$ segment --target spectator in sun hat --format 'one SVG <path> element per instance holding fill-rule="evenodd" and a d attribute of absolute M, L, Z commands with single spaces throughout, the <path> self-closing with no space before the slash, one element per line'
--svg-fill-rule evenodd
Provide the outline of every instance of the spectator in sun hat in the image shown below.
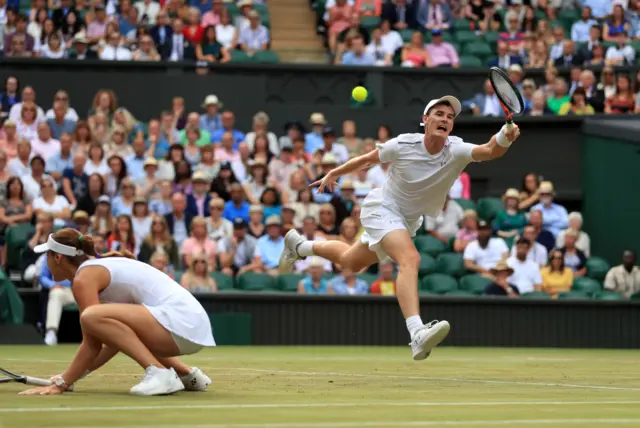
<path fill-rule="evenodd" d="M 73 213 L 72 218 L 72 227 L 79 231 L 84 235 L 88 234 L 89 232 L 90 223 L 89 216 L 87 212 L 80 210 L 78 210 Z"/>
<path fill-rule="evenodd" d="M 518 297 L 520 294 L 518 287 L 510 282 L 509 279 L 514 271 L 507 263 L 508 262 L 502 260 L 495 264 L 495 266 L 491 268 L 489 273 L 493 276 L 494 281 L 485 288 L 485 294 L 499 296 Z"/>
<path fill-rule="evenodd" d="M 330 201 L 334 208 L 336 213 L 336 223 L 341 224 L 344 219 L 350 216 L 352 209 L 357 203 L 357 199 L 355 195 L 355 189 L 353 181 L 349 179 L 344 179 L 339 185 L 339 194 L 334 195 Z"/>
<path fill-rule="evenodd" d="M 329 281 L 324 275 L 325 272 L 323 268 L 326 260 L 316 256 L 314 256 L 309 258 L 308 268 L 306 272 L 309 274 L 299 281 L 297 294 L 302 294 L 319 295 L 328 294 L 330 290 Z"/>
<path fill-rule="evenodd" d="M 260 16 L 258 12 L 254 10 L 250 10 L 246 15 L 249 21 L 249 26 L 244 26 L 239 28 L 239 33 L 238 42 L 241 48 L 247 55 L 252 56 L 257 52 L 266 50 L 268 48 L 270 41 L 270 36 L 269 31 L 265 26 L 260 23 Z"/>
<path fill-rule="evenodd" d="M 324 128 L 327 124 L 324 114 L 318 112 L 311 114 L 309 121 L 311 125 L 311 131 L 305 135 L 305 152 L 308 154 L 312 154 L 318 149 L 323 147 L 324 143 L 322 139 L 322 133 Z"/>
<path fill-rule="evenodd" d="M 218 130 L 223 128 L 221 116 L 218 109 L 222 108 L 222 104 L 216 95 L 210 94 L 205 97 L 202 107 L 205 111 L 205 113 L 201 114 L 199 120 L 199 125 L 201 130 L 206 130 L 211 136 Z"/>
<path fill-rule="evenodd" d="M 518 234 L 521 234 L 524 227 L 528 222 L 528 221 L 524 213 L 519 208 L 520 194 L 518 190 L 514 188 L 508 188 L 502 197 L 504 204 L 504 209 L 499 211 L 493 221 L 493 228 L 498 236 L 506 240 L 507 243 L 512 242 Z"/>
<path fill-rule="evenodd" d="M 274 215 L 267 218 L 265 224 L 267 233 L 258 239 L 254 255 L 253 272 L 266 273 L 272 275 L 277 275 L 280 255 L 284 249 L 284 239 L 281 235 L 281 230 L 282 222 L 280 216 Z"/>
<path fill-rule="evenodd" d="M 207 231 L 210 238 L 217 242 L 226 237 L 231 237 L 233 229 L 233 223 L 227 219 L 223 218 L 222 215 L 225 203 L 223 199 L 215 197 L 209 200 L 209 208 L 210 216 L 206 218 L 207 222 Z"/>
<path fill-rule="evenodd" d="M 236 218 L 233 222 L 232 235 L 221 238 L 218 242 L 218 248 L 220 256 L 221 273 L 231 275 L 241 274 L 252 269 L 252 265 L 256 251 L 257 239 L 247 233 L 247 224 L 243 218 Z"/>
<path fill-rule="evenodd" d="M 244 27 L 249 26 L 249 20 L 247 16 L 249 12 L 253 10 L 253 0 L 241 0 L 237 2 L 237 6 L 240 10 L 240 15 L 236 16 L 234 20 L 234 25 L 240 32 Z"/>
<path fill-rule="evenodd" d="M 158 163 L 154 157 L 148 157 L 143 164 L 144 173 L 145 175 L 135 181 L 136 185 L 136 191 L 137 195 L 149 199 L 155 199 L 159 197 L 160 193 L 160 188 L 156 174 L 158 170 Z"/>
<path fill-rule="evenodd" d="M 553 183 L 549 181 L 543 181 L 540 185 L 538 190 L 540 202 L 532 207 L 531 210 L 536 210 L 542 213 L 544 222 L 542 226 L 556 237 L 560 232 L 568 227 L 568 214 L 566 208 L 554 202 L 555 193 Z"/>
<path fill-rule="evenodd" d="M 192 174 L 191 180 L 193 187 L 191 194 L 187 195 L 187 204 L 186 211 L 194 216 L 209 217 L 210 214 L 209 205 L 211 198 L 208 191 L 210 186 L 210 183 L 205 174 L 199 171 L 197 171 Z"/>
<path fill-rule="evenodd" d="M 84 30 L 79 32 L 74 36 L 72 40 L 73 44 L 71 49 L 69 50 L 68 57 L 69 59 L 82 60 L 87 60 L 85 59 L 94 60 L 98 59 L 97 52 L 89 49 L 89 40 L 85 31 Z"/>
<path fill-rule="evenodd" d="M 312 181 L 322 180 L 326 175 L 330 171 L 336 167 L 338 162 L 335 156 L 331 153 L 323 153 L 321 160 L 320 171 L 316 178 Z M 317 203 L 329 203 L 335 194 L 326 189 L 323 193 L 315 193 L 314 197 Z M 317 187 L 313 187 L 314 191 L 318 188 Z M 333 189 L 335 193 L 338 189 Z"/>

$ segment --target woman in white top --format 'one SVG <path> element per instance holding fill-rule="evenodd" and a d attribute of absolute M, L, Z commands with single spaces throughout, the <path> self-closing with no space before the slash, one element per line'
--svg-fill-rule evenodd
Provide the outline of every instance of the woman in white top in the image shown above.
<path fill-rule="evenodd" d="M 586 232 L 582 230 L 583 222 L 583 215 L 579 212 L 571 212 L 568 217 L 569 228 L 560 232 L 557 237 L 556 242 L 556 248 L 564 248 L 565 235 L 568 230 L 572 230 L 576 232 L 578 236 L 576 240 L 575 247 L 583 252 L 587 258 L 590 257 L 590 237 Z"/>
<path fill-rule="evenodd" d="M 229 14 L 226 8 L 224 8 L 221 14 L 220 23 L 215 26 L 216 36 L 217 41 L 226 49 L 233 49 L 237 46 L 238 32 L 237 28 L 231 23 L 231 19 Z"/>
<path fill-rule="evenodd" d="M 70 107 L 69 100 L 69 96 L 67 92 L 63 90 L 60 90 L 55 93 L 53 102 L 56 103 L 56 102 L 63 103 L 66 112 L 64 118 L 76 122 L 79 120 L 79 116 L 74 108 Z M 55 117 L 54 111 L 52 106 L 46 113 L 46 118 L 49 119 L 49 118 L 54 119 Z M 83 122 L 83 126 L 81 129 L 85 130 L 87 134 L 91 132 L 85 122 Z M 76 131 L 80 128 L 76 125 Z M 77 139 L 74 143 L 78 143 Z"/>
<path fill-rule="evenodd" d="M 35 13 L 35 19 L 31 20 L 27 27 L 27 33 L 33 37 L 34 41 L 40 39 L 42 34 L 42 29 L 44 22 L 48 17 L 48 11 L 44 8 L 39 8 Z"/>
<path fill-rule="evenodd" d="M 77 381 L 103 365 L 119 352 L 123 352 L 137 362 L 146 372 L 142 381 L 129 391 L 135 395 L 164 395 L 187 389 L 203 391 L 212 381 L 198 369 L 187 366 L 174 357 L 199 352 L 204 346 L 215 346 L 208 315 L 198 301 L 186 290 L 163 273 L 151 266 L 138 261 L 128 252 L 110 252 L 97 259 L 92 258 L 96 253 L 92 238 L 72 229 L 65 228 L 49 236 L 48 242 L 34 247 L 36 253 L 48 252 L 47 265 L 56 281 L 69 280 L 73 282 L 72 291 L 80 312 L 80 322 L 83 333 L 83 340 L 72 363 L 62 374 L 53 378 L 53 385 L 31 389 L 22 393 L 26 395 L 52 395 L 61 394 Z"/>
<path fill-rule="evenodd" d="M 135 250 L 136 255 L 139 254 L 141 244 L 151 231 L 152 218 L 149 214 L 148 202 L 145 198 L 141 197 L 135 199 L 133 207 L 131 219 L 132 221 L 133 230 L 136 246 Z"/>
<path fill-rule="evenodd" d="M 48 38 L 47 43 L 42 46 L 40 50 L 40 56 L 44 58 L 57 59 L 61 59 L 66 57 L 66 51 L 62 43 L 61 37 L 58 33 L 54 33 Z"/>
<path fill-rule="evenodd" d="M 110 171 L 110 169 L 106 162 L 104 149 L 101 144 L 94 142 L 90 144 L 86 163 L 84 169 L 85 174 L 90 175 L 95 173 L 99 174 L 103 176 L 107 175 Z"/>
<path fill-rule="evenodd" d="M 56 193 L 56 184 L 54 179 L 50 176 L 43 176 L 41 183 L 41 196 L 36 198 L 33 202 L 33 208 L 35 215 L 38 215 L 42 212 L 51 213 L 54 217 L 54 225 L 59 227 L 65 225 L 65 223 L 71 219 L 71 207 L 67 199 L 63 196 Z"/>

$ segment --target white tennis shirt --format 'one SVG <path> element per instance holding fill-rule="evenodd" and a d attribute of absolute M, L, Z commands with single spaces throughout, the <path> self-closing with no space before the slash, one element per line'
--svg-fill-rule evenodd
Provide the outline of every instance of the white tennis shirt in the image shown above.
<path fill-rule="evenodd" d="M 434 155 L 428 153 L 423 142 L 424 134 L 417 133 L 403 134 L 382 144 L 377 145 L 381 162 L 391 162 L 387 180 L 382 187 L 382 202 L 387 207 L 397 212 L 410 222 L 416 221 L 422 216 L 436 217 L 443 208 L 446 198 L 453 184 L 460 174 L 469 163 L 473 162 L 472 151 L 476 146 L 465 142 L 459 137 L 449 136 L 442 150 Z"/>

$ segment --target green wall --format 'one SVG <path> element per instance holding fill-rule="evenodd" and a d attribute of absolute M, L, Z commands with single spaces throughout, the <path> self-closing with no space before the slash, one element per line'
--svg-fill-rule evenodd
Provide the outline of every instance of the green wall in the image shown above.
<path fill-rule="evenodd" d="M 640 250 L 640 145 L 617 139 L 585 135 L 582 156 L 584 198 L 583 202 L 584 230 L 588 232 L 591 238 L 592 255 L 606 258 L 613 265 L 619 265 L 622 251 L 626 249 Z"/>

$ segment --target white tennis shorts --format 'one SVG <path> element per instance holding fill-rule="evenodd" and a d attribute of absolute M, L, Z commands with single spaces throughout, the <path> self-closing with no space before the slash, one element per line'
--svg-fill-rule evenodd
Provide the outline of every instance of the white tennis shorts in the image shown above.
<path fill-rule="evenodd" d="M 180 355 L 189 355 L 194 354 L 200 351 L 203 347 L 203 345 L 197 344 L 172 332 L 170 332 L 171 335 L 179 350 Z"/>
<path fill-rule="evenodd" d="M 359 240 L 363 243 L 368 244 L 369 249 L 375 253 L 380 261 L 389 257 L 383 250 L 380 244 L 383 238 L 389 233 L 395 230 L 407 230 L 412 238 L 423 223 L 422 217 L 414 222 L 408 222 L 403 216 L 389 208 L 382 202 L 375 199 L 367 197 L 362 206 L 360 218 L 364 231 Z"/>

